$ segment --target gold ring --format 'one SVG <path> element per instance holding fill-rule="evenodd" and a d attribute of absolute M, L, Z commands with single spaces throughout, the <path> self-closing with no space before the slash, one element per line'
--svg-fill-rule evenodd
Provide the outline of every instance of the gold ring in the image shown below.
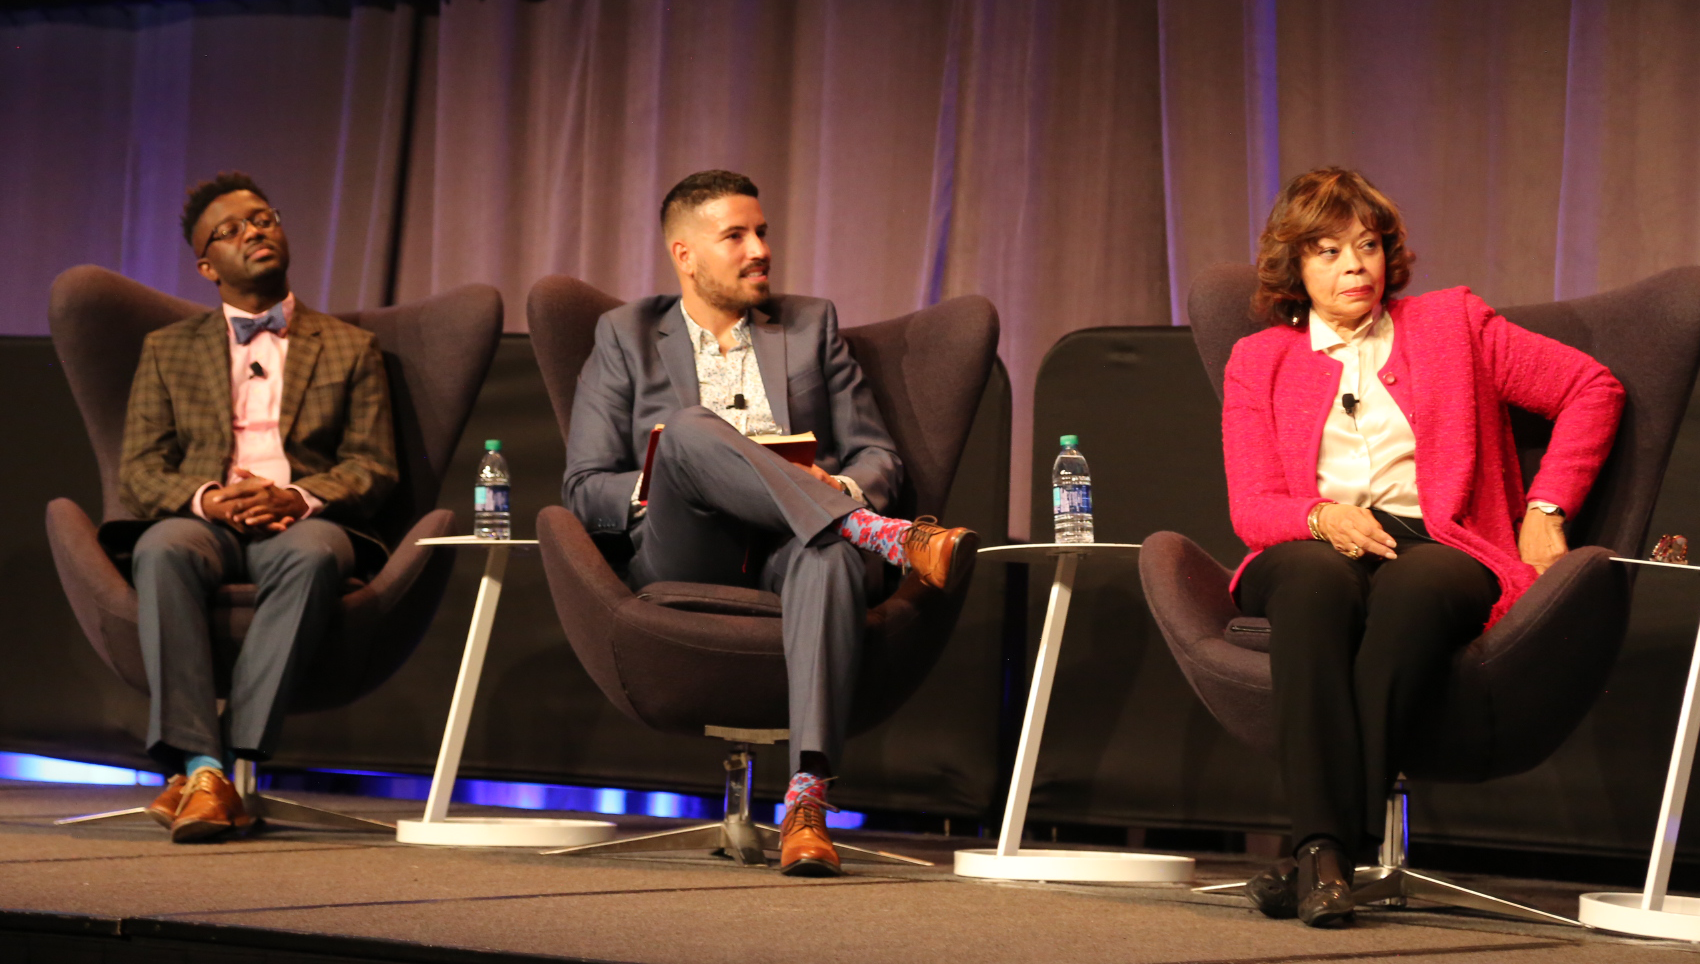
<path fill-rule="evenodd" d="M 1347 557 L 1352 559 L 1356 559 L 1362 556 L 1364 551 L 1361 546 L 1354 545 L 1349 552 L 1346 553 Z"/>

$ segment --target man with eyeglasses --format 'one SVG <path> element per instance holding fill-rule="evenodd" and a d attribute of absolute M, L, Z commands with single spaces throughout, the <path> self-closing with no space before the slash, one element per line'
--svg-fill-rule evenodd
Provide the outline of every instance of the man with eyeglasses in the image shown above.
<path fill-rule="evenodd" d="M 278 213 L 248 175 L 231 171 L 191 188 L 180 222 L 202 276 L 216 285 L 223 305 L 148 334 L 130 393 L 119 473 L 120 499 L 134 518 L 152 521 L 135 544 L 131 567 L 139 601 L 138 628 L 151 695 L 147 752 L 173 772 L 165 789 L 146 810 L 179 842 L 206 839 L 252 825 L 224 771 L 234 757 L 264 760 L 276 742 L 296 669 L 309 659 L 338 611 L 344 578 L 380 569 L 386 549 L 366 529 L 367 520 L 398 480 L 388 386 L 383 361 L 373 334 L 300 305 L 288 286 L 289 245 Z M 207 603 L 219 585 L 247 581 L 256 584 L 258 605 L 233 667 L 221 720 Z"/>

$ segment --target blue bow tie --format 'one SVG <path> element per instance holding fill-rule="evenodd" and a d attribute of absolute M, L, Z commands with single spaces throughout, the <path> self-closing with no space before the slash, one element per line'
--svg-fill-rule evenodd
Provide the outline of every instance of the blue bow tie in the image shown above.
<path fill-rule="evenodd" d="M 263 314 L 249 318 L 234 316 L 231 320 L 236 340 L 239 345 L 247 345 L 260 330 L 269 330 L 281 334 L 286 328 L 283 305 L 279 303 Z"/>

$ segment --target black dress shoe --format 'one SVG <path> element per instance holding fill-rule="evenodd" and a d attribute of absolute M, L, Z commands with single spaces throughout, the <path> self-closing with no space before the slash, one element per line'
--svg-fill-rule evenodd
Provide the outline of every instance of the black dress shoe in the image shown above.
<path fill-rule="evenodd" d="M 1296 913 L 1304 924 L 1314 927 L 1329 927 L 1352 922 L 1353 916 L 1352 881 L 1353 866 L 1337 843 L 1331 840 L 1318 840 L 1303 847 L 1297 854 Z"/>
<path fill-rule="evenodd" d="M 1275 919 L 1291 919 L 1297 914 L 1297 862 L 1290 858 L 1284 858 L 1257 875 L 1246 883 L 1245 890 L 1253 905 L 1266 916 Z"/>

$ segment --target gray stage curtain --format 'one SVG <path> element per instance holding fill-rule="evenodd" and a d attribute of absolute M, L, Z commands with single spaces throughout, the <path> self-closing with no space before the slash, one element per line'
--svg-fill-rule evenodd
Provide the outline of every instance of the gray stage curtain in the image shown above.
<path fill-rule="evenodd" d="M 212 303 L 215 289 L 198 275 L 178 224 L 186 186 L 225 168 L 252 173 L 284 215 L 292 244 L 292 280 L 298 295 L 317 307 L 340 308 L 381 304 L 389 275 L 414 19 L 413 8 L 317 3 L 186 3 L 179 2 L 0 13 L 0 278 L 0 334 L 45 334 L 48 285 L 59 271 L 80 263 L 99 263 L 165 291 Z"/>
<path fill-rule="evenodd" d="M 1099 325 L 1184 323 L 1185 290 L 1197 269 L 1216 260 L 1246 260 L 1281 179 L 1324 162 L 1359 167 L 1403 205 L 1419 259 L 1412 292 L 1465 283 L 1502 305 L 1586 294 L 1700 258 L 1700 61 L 1700 3 L 1590 0 L 812 0 L 651 0 L 488 0 L 407 6 L 401 3 L 249 2 L 112 4 L 0 15 L 0 335 L 44 333 L 47 284 L 60 269 L 83 261 L 104 264 L 170 292 L 211 300 L 174 225 L 184 185 L 219 168 L 241 167 L 259 178 L 288 217 L 301 296 L 327 308 L 370 306 L 480 280 L 500 286 L 517 331 L 528 286 L 546 272 L 572 273 L 625 298 L 671 288 L 654 210 L 663 191 L 688 171 L 725 165 L 755 178 L 772 224 L 777 287 L 834 298 L 847 325 L 871 321 L 960 293 L 986 293 L 1001 307 L 1014 400 L 1011 533 L 1027 533 L 1032 383 L 1044 352 L 1065 332 Z"/>

